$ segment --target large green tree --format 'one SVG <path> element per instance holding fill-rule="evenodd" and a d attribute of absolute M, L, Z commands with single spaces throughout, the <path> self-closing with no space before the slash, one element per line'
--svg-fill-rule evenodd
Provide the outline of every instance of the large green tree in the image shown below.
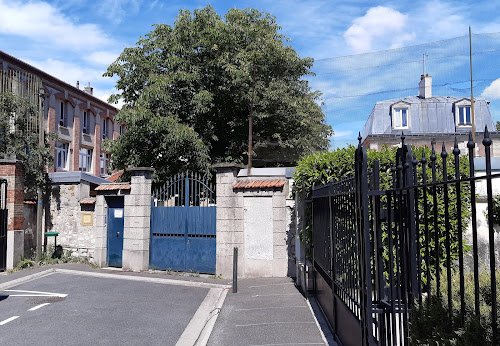
<path fill-rule="evenodd" d="M 142 117 L 141 112 L 128 112 L 132 109 L 148 109 L 148 115 L 157 118 L 169 118 L 171 123 L 178 122 L 192 129 L 207 147 L 211 163 L 225 161 L 246 162 L 247 157 L 248 121 L 250 113 L 254 116 L 253 128 L 254 144 L 253 159 L 255 165 L 293 164 L 304 154 L 327 148 L 332 130 L 326 123 L 319 102 L 320 93 L 311 91 L 307 81 L 302 78 L 311 74 L 313 58 L 300 58 L 295 50 L 287 43 L 288 39 L 281 33 L 274 16 L 251 9 L 242 10 L 232 9 L 222 18 L 211 6 L 193 11 L 181 10 L 173 26 L 162 24 L 155 25 L 153 30 L 137 42 L 136 46 L 124 50 L 115 62 L 109 66 L 105 76 L 118 77 L 116 87 L 120 92 L 110 97 L 110 103 L 121 99 L 125 102 L 124 110 L 118 114 L 117 119 L 128 124 L 133 123 L 136 117 Z M 136 136 L 130 129 L 124 136 L 135 136 L 137 141 L 136 145 L 148 150 L 147 138 Z M 127 158 L 123 156 L 113 158 L 116 165 L 125 167 Z M 112 153 L 122 150 L 120 140 L 114 144 L 108 144 Z"/>
<path fill-rule="evenodd" d="M 36 119 L 38 116 L 38 111 L 35 105 L 29 100 L 16 95 L 10 92 L 0 93 L 0 159 L 5 155 L 13 155 L 23 163 L 25 174 L 25 191 L 27 194 L 27 198 L 35 198 L 37 188 L 43 188 L 47 183 L 47 176 L 44 172 L 46 166 L 50 165 L 53 159 L 49 144 L 46 139 L 45 144 L 40 145 L 38 132 L 28 127 L 28 119 Z M 51 134 L 44 137 L 51 139 L 55 137 Z"/>

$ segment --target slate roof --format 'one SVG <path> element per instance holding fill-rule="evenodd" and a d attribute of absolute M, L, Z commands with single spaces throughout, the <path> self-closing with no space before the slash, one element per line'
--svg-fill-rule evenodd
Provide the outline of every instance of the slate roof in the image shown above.
<path fill-rule="evenodd" d="M 443 96 L 434 96 L 427 98 L 422 98 L 418 96 L 409 96 L 388 100 L 378 101 L 373 108 L 371 113 L 363 128 L 362 135 L 363 140 L 370 136 L 378 137 L 383 136 L 391 136 L 395 134 L 401 135 L 402 129 L 392 129 L 391 106 L 400 103 L 407 103 L 409 111 L 409 127 L 403 130 L 406 135 L 419 135 L 444 134 L 467 133 L 471 130 L 471 126 L 457 126 L 455 120 L 455 114 L 454 107 L 455 103 L 462 101 L 470 101 L 470 98 L 465 97 Z M 475 126 L 477 130 L 484 130 L 486 125 L 490 129 L 495 129 L 494 123 L 489 108 L 489 102 L 483 98 L 474 98 L 475 122 Z"/>

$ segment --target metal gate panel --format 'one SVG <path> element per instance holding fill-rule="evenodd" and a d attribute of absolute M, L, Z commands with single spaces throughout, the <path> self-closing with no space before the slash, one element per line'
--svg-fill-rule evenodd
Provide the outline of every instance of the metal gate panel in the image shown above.
<path fill-rule="evenodd" d="M 0 209 L 0 271 L 5 271 L 6 269 L 6 263 L 7 243 L 7 226 L 8 210 L 6 209 Z"/>
<path fill-rule="evenodd" d="M 0 271 L 5 271 L 6 269 L 7 240 L 7 222 L 8 218 L 7 199 L 7 180 L 3 179 L 0 179 Z"/>
<path fill-rule="evenodd" d="M 179 174 L 154 193 L 152 204 L 151 220 L 150 267 L 154 269 L 181 271 L 189 271 L 214 274 L 216 258 L 216 219 L 215 194 L 207 180 L 195 174 Z"/>

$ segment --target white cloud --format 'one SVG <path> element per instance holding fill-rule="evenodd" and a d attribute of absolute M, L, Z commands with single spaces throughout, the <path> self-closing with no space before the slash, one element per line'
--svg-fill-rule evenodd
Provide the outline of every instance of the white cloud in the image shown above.
<path fill-rule="evenodd" d="M 486 87 L 481 95 L 482 97 L 490 99 L 490 100 L 495 99 L 500 99 L 500 78 L 494 81 L 487 87 Z"/>
<path fill-rule="evenodd" d="M 120 53 L 116 53 L 105 51 L 97 51 L 85 56 L 85 59 L 90 62 L 99 65 L 103 65 L 108 66 L 118 58 L 119 54 Z"/>
<path fill-rule="evenodd" d="M 62 13 L 56 8 L 45 2 L 35 1 L 23 4 L 14 2 L 0 0 L 0 34 L 9 35 L 15 35 L 25 37 L 37 42 L 47 43 L 47 45 L 62 47 L 68 50 L 72 50 L 87 51 L 116 44 L 111 38 L 96 25 L 92 24 L 82 24 L 78 25 L 73 23 Z"/>
<path fill-rule="evenodd" d="M 389 7 L 379 6 L 369 9 L 364 16 L 354 19 L 352 24 L 343 35 L 348 45 L 352 48 L 355 53 L 361 53 L 371 51 L 375 40 L 386 40 L 391 43 L 391 46 L 398 47 L 402 45 L 407 40 L 413 38 L 412 34 L 403 33 L 403 29 L 405 28 L 408 21 L 408 16 L 397 11 Z"/>
<path fill-rule="evenodd" d="M 117 92 L 116 89 L 110 89 L 106 90 L 94 90 L 94 96 L 95 96 L 105 102 L 108 102 L 109 97 L 113 94 Z M 116 108 L 121 109 L 124 104 L 125 103 L 121 100 L 119 100 L 117 104 L 111 104 Z"/>
<path fill-rule="evenodd" d="M 69 84 L 75 85 L 78 80 L 82 86 L 90 82 L 92 84 L 103 81 L 110 83 L 112 83 L 112 79 L 101 77 L 104 72 L 104 69 L 95 69 L 86 67 L 76 64 L 66 62 L 49 58 L 49 59 L 42 61 L 26 61 L 30 64 L 55 77 Z"/>

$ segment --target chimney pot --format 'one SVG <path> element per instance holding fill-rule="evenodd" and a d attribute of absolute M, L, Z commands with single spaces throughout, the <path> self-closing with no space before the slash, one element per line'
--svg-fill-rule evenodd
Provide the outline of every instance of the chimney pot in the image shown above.
<path fill-rule="evenodd" d="M 419 83 L 419 97 L 424 99 L 433 97 L 432 96 L 432 77 L 427 74 L 425 76 L 421 74 L 421 79 Z"/>

